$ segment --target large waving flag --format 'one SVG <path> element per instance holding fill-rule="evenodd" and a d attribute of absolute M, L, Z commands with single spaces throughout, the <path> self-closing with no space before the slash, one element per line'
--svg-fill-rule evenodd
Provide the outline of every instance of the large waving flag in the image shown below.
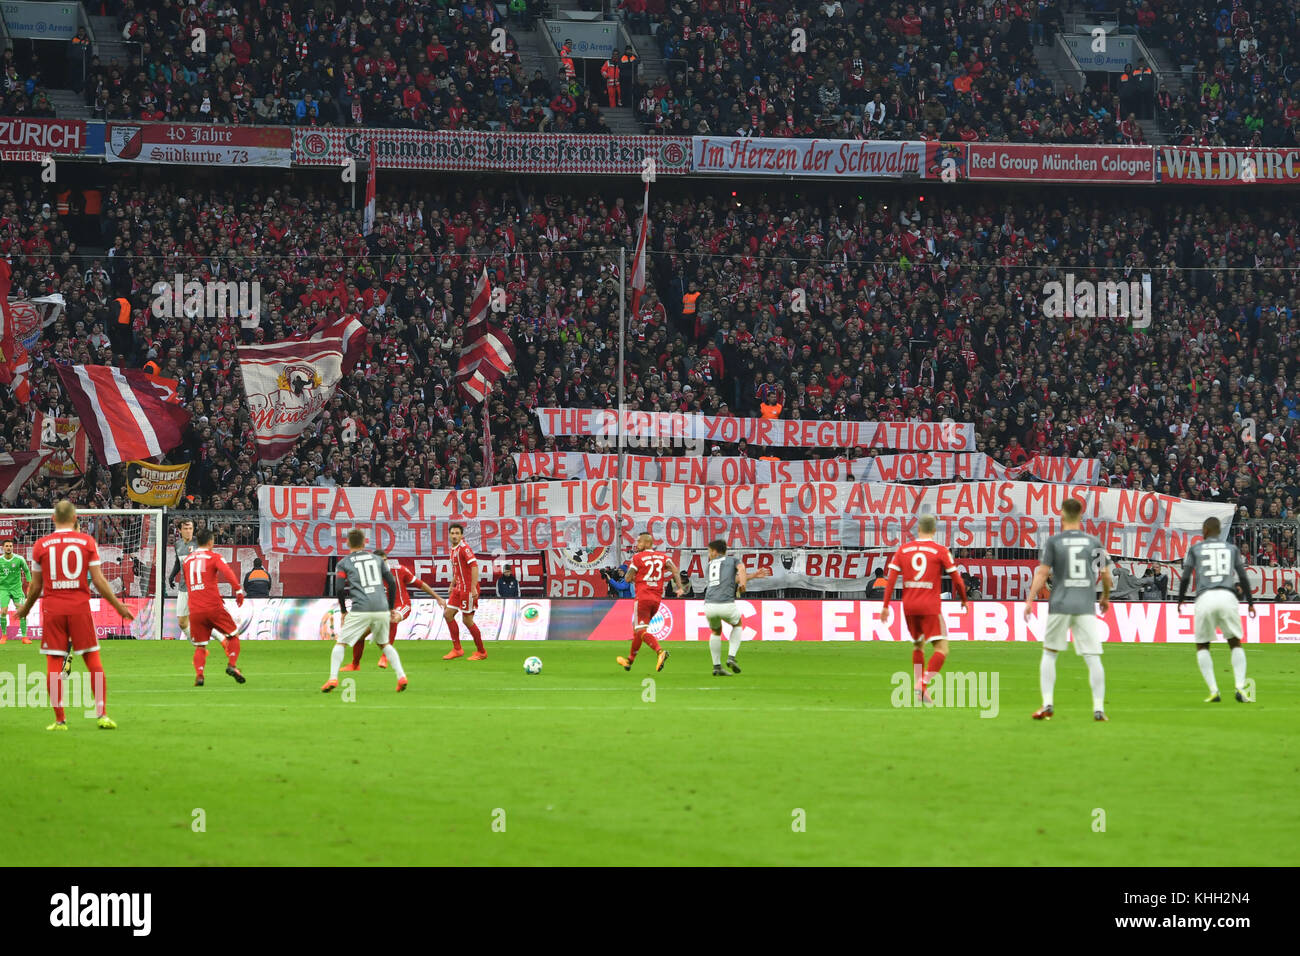
<path fill-rule="evenodd" d="M 260 461 L 275 464 L 287 457 L 300 437 L 316 420 L 331 400 L 342 378 L 343 342 L 337 338 L 314 341 L 286 341 L 270 344 L 239 347 L 240 370 L 252 420 Z"/>
<path fill-rule="evenodd" d="M 639 228 L 638 242 L 635 253 L 631 281 L 630 285 L 633 291 L 630 315 L 636 316 L 640 301 L 646 286 L 646 250 L 648 234 L 650 189 L 648 180 L 645 185 L 645 191 L 642 216 Z"/>
<path fill-rule="evenodd" d="M 485 401 L 493 383 L 506 375 L 515 358 L 516 350 L 508 335 L 488 320 L 492 292 L 486 266 L 476 287 L 456 375 L 456 382 L 467 396 L 475 402 Z"/>
<path fill-rule="evenodd" d="M 8 504 L 12 505 L 22 487 L 41 467 L 48 458 L 54 454 L 53 450 L 43 449 L 38 451 L 18 452 L 0 454 L 0 497 Z"/>
<path fill-rule="evenodd" d="M 356 314 L 346 314 L 332 322 L 325 318 L 315 324 L 302 338 L 294 335 L 293 340 L 302 340 L 318 342 L 328 339 L 341 339 L 343 353 L 342 372 L 345 375 L 349 374 L 364 353 L 369 331 Z"/>
<path fill-rule="evenodd" d="M 64 388 L 77 411 L 88 438 L 98 457 L 106 466 L 134 459 L 146 459 L 160 457 L 181 443 L 184 431 L 190 421 L 190 414 L 178 404 L 166 400 L 150 374 L 138 369 L 123 369 L 107 366 L 75 365 L 69 366 L 55 365 Z"/>

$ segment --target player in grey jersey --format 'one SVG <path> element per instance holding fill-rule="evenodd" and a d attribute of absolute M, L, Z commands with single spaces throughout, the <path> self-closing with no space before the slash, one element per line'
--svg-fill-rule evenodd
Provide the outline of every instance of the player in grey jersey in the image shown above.
<path fill-rule="evenodd" d="M 1040 685 L 1044 705 L 1031 716 L 1039 720 L 1050 720 L 1054 715 L 1054 687 L 1056 675 L 1057 654 L 1065 649 L 1072 633 L 1075 652 L 1083 657 L 1089 673 L 1095 721 L 1108 721 L 1104 708 L 1105 679 L 1100 657 L 1102 651 L 1099 622 L 1094 609 L 1098 602 L 1103 615 L 1108 608 L 1112 582 L 1109 557 L 1098 538 L 1082 531 L 1083 503 L 1077 499 L 1067 498 L 1061 506 L 1062 531 L 1050 536 L 1043 549 L 1024 607 L 1025 621 L 1032 619 L 1034 604 L 1050 572 L 1053 581 L 1044 636 L 1044 649 L 1040 665 Z M 1099 575 L 1102 585 L 1102 595 L 1097 603 L 1095 583 Z"/>
<path fill-rule="evenodd" d="M 174 585 L 178 590 L 176 610 L 178 624 L 186 639 L 190 640 L 188 597 L 188 587 L 183 570 L 183 559 L 197 549 L 194 539 L 194 523 L 192 519 L 186 518 L 181 520 L 178 526 L 180 538 L 175 542 L 174 549 L 176 560 L 167 583 Z"/>
<path fill-rule="evenodd" d="M 1254 702 L 1246 688 L 1246 654 L 1241 644 L 1242 630 L 1239 602 L 1234 586 L 1239 583 L 1248 603 L 1250 616 L 1254 618 L 1256 613 L 1244 561 L 1239 550 L 1233 544 L 1217 539 L 1222 530 L 1219 519 L 1210 517 L 1203 524 L 1203 540 L 1192 545 L 1184 559 L 1178 599 L 1180 613 L 1189 587 L 1191 574 L 1195 572 L 1196 582 L 1194 616 L 1198 666 L 1211 694 L 1205 702 L 1221 702 L 1209 647 L 1218 630 L 1228 641 L 1235 688 L 1235 699 L 1240 702 Z"/>
<path fill-rule="evenodd" d="M 710 644 L 714 676 L 728 676 L 722 668 L 721 650 L 722 646 L 721 628 L 725 621 L 729 626 L 729 651 L 726 666 L 737 675 L 741 672 L 735 659 L 743 638 L 742 618 L 736 603 L 737 596 L 744 594 L 748 582 L 746 570 L 734 556 L 727 556 L 727 544 L 719 538 L 708 545 L 708 567 L 706 577 L 704 612 L 711 631 Z"/>
<path fill-rule="evenodd" d="M 384 655 L 397 679 L 396 691 L 405 691 L 408 682 L 398 654 L 389 641 L 389 624 L 400 619 L 399 612 L 394 609 L 397 582 L 385 560 L 365 550 L 367 537 L 359 528 L 349 531 L 347 541 L 350 553 L 338 563 L 336 573 L 341 585 L 338 596 L 343 622 L 331 654 L 330 677 L 320 690 L 327 693 L 338 687 L 338 675 L 345 656 L 344 646 L 352 647 L 368 633 Z M 351 602 L 350 610 L 346 602 L 349 597 Z"/>

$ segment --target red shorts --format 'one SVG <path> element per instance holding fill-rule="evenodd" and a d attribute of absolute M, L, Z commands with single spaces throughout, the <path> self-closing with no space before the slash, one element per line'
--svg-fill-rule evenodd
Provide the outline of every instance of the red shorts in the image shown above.
<path fill-rule="evenodd" d="M 66 657 L 70 652 L 82 655 L 99 650 L 96 628 L 92 614 L 87 610 L 75 613 L 56 613 L 43 615 L 42 623 L 43 627 L 40 653 L 52 656 Z"/>
<path fill-rule="evenodd" d="M 238 629 L 236 624 L 223 604 L 218 610 L 201 610 L 191 607 L 190 618 L 191 642 L 196 645 L 206 645 L 210 639 L 212 631 L 216 631 L 227 636 L 234 636 Z"/>
<path fill-rule="evenodd" d="M 660 608 L 660 599 L 654 598 L 637 598 L 635 603 L 634 622 L 634 630 L 646 629 Z"/>
<path fill-rule="evenodd" d="M 454 589 L 449 593 L 448 602 L 448 606 L 463 613 L 472 614 L 476 612 L 477 599 L 471 597 L 468 591 L 463 589 Z"/>
<path fill-rule="evenodd" d="M 914 615 L 906 614 L 905 621 L 908 632 L 913 640 L 920 638 L 925 640 L 946 639 L 947 635 L 942 615 L 936 614 Z"/>
<path fill-rule="evenodd" d="M 389 630 L 389 643 L 395 641 L 400 622 L 391 622 Z M 411 608 L 409 605 L 404 607 L 399 607 L 395 609 L 399 612 L 401 620 L 405 620 L 410 614 Z"/>

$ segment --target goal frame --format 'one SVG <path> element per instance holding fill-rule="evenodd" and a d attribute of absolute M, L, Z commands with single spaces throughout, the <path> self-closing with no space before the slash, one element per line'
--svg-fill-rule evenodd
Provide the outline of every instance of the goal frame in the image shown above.
<path fill-rule="evenodd" d="M 153 639 L 162 639 L 166 596 L 165 587 L 165 526 L 167 518 L 167 508 L 83 508 L 77 507 L 77 517 L 110 516 L 150 516 L 154 518 L 152 538 L 152 547 L 155 553 L 154 570 L 154 588 L 155 598 L 152 613 Z M 0 507 L 0 517 L 22 517 L 52 519 L 52 509 L 28 509 Z"/>

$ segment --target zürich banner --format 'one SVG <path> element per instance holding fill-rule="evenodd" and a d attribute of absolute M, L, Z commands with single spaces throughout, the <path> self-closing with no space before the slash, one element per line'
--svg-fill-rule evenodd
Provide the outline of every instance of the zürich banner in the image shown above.
<path fill-rule="evenodd" d="M 1085 530 L 1097 535 L 1111 556 L 1167 561 L 1180 559 L 1199 538 L 1203 521 L 1213 515 L 1228 529 L 1235 509 L 1231 504 L 1196 502 L 1161 494 L 1093 486 L 1004 481 L 917 485 L 819 482 L 729 486 L 577 480 L 526 483 L 457 490 L 357 487 L 259 486 L 260 545 L 267 552 L 309 556 L 342 554 L 348 529 L 367 530 L 372 546 L 395 556 L 420 557 L 447 553 L 449 523 L 459 522 L 475 551 L 510 553 L 551 549 L 631 546 L 637 534 L 647 530 L 662 547 L 700 549 L 719 537 L 738 549 L 819 548 L 894 548 L 915 536 L 918 517 L 929 512 L 938 518 L 938 539 L 952 548 L 1038 548 L 1061 527 L 1058 510 L 1068 496 L 1083 501 Z"/>

